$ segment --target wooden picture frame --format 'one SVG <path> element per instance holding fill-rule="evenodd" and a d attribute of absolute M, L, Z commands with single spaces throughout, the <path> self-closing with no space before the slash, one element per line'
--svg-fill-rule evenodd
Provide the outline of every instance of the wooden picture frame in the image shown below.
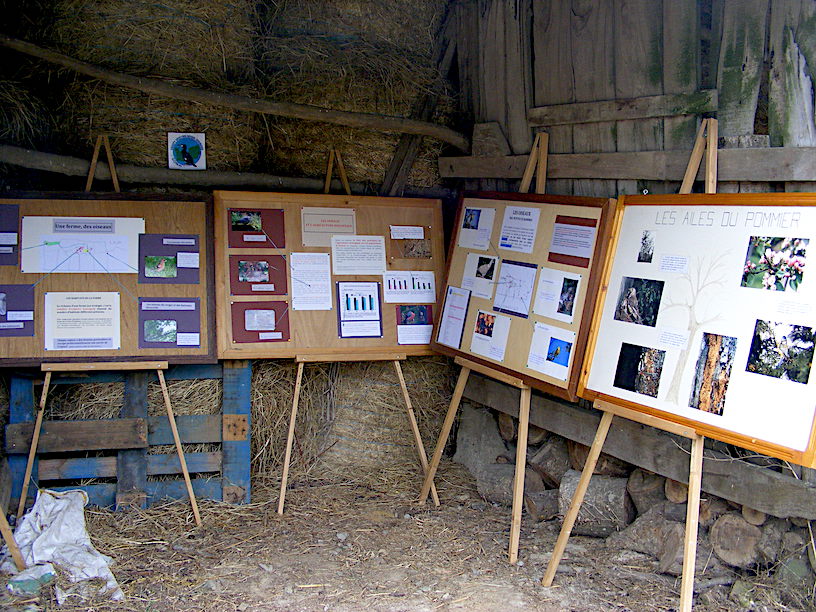
<path fill-rule="evenodd" d="M 0 366 L 70 362 L 163 360 L 173 364 L 215 362 L 212 250 L 212 209 L 210 200 L 191 197 L 137 196 L 130 194 L 43 194 L 0 199 L 0 285 L 12 286 L 15 293 L 20 287 L 34 287 L 33 322 L 33 334 L 17 337 L 0 334 Z M 119 331 L 119 349 L 46 350 L 45 305 L 71 293 L 86 296 L 116 295 L 120 311 L 114 315 Z M 66 244 L 57 245 L 58 239 L 78 236 L 69 231 L 48 240 L 40 237 L 65 228 L 48 219 L 70 221 L 76 219 L 102 220 L 109 225 L 86 234 L 97 247 L 85 249 L 81 256 L 63 256 Z M 143 231 L 128 237 L 127 248 L 120 242 L 105 251 L 103 235 L 117 236 L 121 219 L 143 219 Z M 169 325 L 162 336 L 159 329 L 145 327 L 145 318 L 156 324 L 155 317 Z M 154 318 L 142 316 L 153 304 L 143 305 L 146 298 L 156 303 L 158 313 Z M 39 253 L 44 248 L 53 248 L 55 253 Z M 0 319 L 7 326 L 5 311 Z M 114 261 L 120 270 L 108 267 Z M 148 267 L 150 279 L 143 274 Z"/>
<path fill-rule="evenodd" d="M 300 280 L 292 277 L 291 254 L 324 254 L 331 259 L 330 237 L 335 231 L 340 236 L 378 236 L 383 242 L 386 272 L 427 272 L 436 279 L 432 300 L 400 302 L 407 304 L 430 304 L 434 313 L 444 273 L 443 227 L 440 200 L 389 197 L 216 191 L 214 195 L 215 209 L 215 253 L 218 355 L 224 359 L 271 358 L 295 358 L 332 360 L 373 358 L 384 355 L 433 355 L 428 342 L 416 344 L 399 344 L 395 304 L 384 300 L 384 277 L 382 273 L 336 274 L 335 261 L 331 262 L 330 309 L 309 310 L 293 308 L 294 284 Z M 352 332 L 346 337 L 339 337 L 338 282 L 379 283 L 380 327 L 367 338 Z M 233 320 L 237 313 L 245 313 L 244 302 L 252 302 L 256 311 L 266 302 L 277 320 L 286 323 L 285 333 L 276 330 L 243 332 L 244 322 Z M 270 268 L 249 290 L 232 291 L 238 281 L 233 277 L 241 262 L 268 261 Z M 413 228 L 423 236 L 421 245 L 415 239 L 410 250 L 405 246 L 410 239 L 392 238 L 392 228 Z M 286 263 L 284 291 L 266 285 L 274 284 L 273 263 L 282 259 Z M 237 226 L 231 221 L 231 211 L 245 211 Z M 308 219 L 309 233 L 304 236 L 303 219 Z M 270 327 L 273 315 L 268 317 Z"/>
<path fill-rule="evenodd" d="M 510 193 L 482 192 L 462 194 L 448 256 L 446 298 L 452 287 L 470 291 L 461 333 L 448 337 L 444 328 L 445 302 L 440 303 L 432 348 L 441 353 L 461 358 L 518 379 L 531 386 L 571 401 L 577 400 L 577 389 L 589 327 L 589 318 L 598 288 L 600 265 L 603 261 L 613 199 Z M 490 356 L 497 321 L 505 327 L 497 332 L 507 335 L 503 355 Z M 565 309 L 561 299 L 577 288 L 572 301 Z M 564 362 L 560 348 L 569 348 L 569 360 Z M 513 211 L 519 212 L 517 228 L 513 230 Z M 542 337 L 547 346 L 530 351 L 534 343 L 540 347 Z M 574 244 L 564 246 L 573 231 Z M 523 221 L 528 212 L 534 221 Z M 521 302 L 514 306 L 518 295 L 523 296 Z M 491 337 L 486 343 L 478 335 Z M 504 225 L 506 230 L 504 237 L 499 236 Z M 489 226 L 478 227 L 485 219 Z"/>
<path fill-rule="evenodd" d="M 805 266 L 808 254 L 816 247 L 816 194 L 745 194 L 633 195 L 619 198 L 600 292 L 597 298 L 587 354 L 580 380 L 579 396 L 631 409 L 691 428 L 699 434 L 805 466 L 816 467 L 816 393 L 816 375 L 812 375 L 813 333 L 816 328 L 816 276 Z"/>

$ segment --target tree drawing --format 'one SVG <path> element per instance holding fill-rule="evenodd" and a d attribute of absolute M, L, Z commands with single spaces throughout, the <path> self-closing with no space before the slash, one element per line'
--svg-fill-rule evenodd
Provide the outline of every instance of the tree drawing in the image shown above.
<path fill-rule="evenodd" d="M 681 293 L 681 296 L 671 295 L 664 301 L 660 312 L 663 317 L 671 310 L 677 310 L 685 317 L 688 340 L 680 353 L 667 394 L 667 401 L 674 404 L 679 403 L 679 391 L 684 368 L 689 356 L 689 346 L 696 333 L 704 327 L 719 319 L 721 312 L 711 312 L 711 301 L 707 299 L 713 290 L 723 286 L 727 278 L 727 267 L 725 263 L 728 252 L 709 257 L 701 256 L 690 263 L 688 271 L 680 276 L 675 293 Z"/>

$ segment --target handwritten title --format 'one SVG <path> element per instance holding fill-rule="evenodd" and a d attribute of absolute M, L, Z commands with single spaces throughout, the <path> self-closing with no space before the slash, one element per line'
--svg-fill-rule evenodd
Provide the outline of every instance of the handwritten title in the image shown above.
<path fill-rule="evenodd" d="M 801 212 L 791 211 L 766 212 L 762 211 L 720 211 L 704 210 L 682 211 L 674 210 L 660 210 L 655 213 L 655 224 L 659 226 L 674 226 L 678 225 L 704 227 L 738 227 L 753 228 L 798 229 L 801 218 Z"/>

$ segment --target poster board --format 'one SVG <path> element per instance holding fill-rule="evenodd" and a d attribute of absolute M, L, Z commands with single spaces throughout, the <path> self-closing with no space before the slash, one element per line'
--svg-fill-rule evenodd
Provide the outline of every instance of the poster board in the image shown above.
<path fill-rule="evenodd" d="M 597 268 L 602 259 L 611 200 L 596 198 L 500 193 L 463 194 L 459 207 L 451 245 L 442 313 L 435 332 L 433 347 L 444 354 L 462 357 L 519 378 L 527 384 L 574 401 L 587 335 L 587 311 L 597 291 Z"/>
<path fill-rule="evenodd" d="M 592 325 L 592 332 L 579 393 L 584 399 L 600 399 L 692 427 L 703 435 L 806 466 L 814 466 L 816 443 L 816 376 L 811 374 L 816 318 L 816 277 L 805 263 L 816 247 L 816 194 L 714 194 L 627 196 L 619 199 L 609 257 Z"/>
<path fill-rule="evenodd" d="M 218 355 L 222 358 L 265 358 L 358 359 L 378 355 L 432 355 L 429 345 L 444 268 L 442 213 L 440 200 L 313 194 L 291 194 L 215 191 L 215 249 Z"/>
<path fill-rule="evenodd" d="M 29 365 L 72 361 L 165 360 L 171 363 L 215 362 L 213 335 L 214 310 L 212 306 L 211 207 L 210 202 L 167 198 L 142 199 L 115 195 L 74 199 L 61 195 L 57 197 L 0 198 L 0 365 Z"/>

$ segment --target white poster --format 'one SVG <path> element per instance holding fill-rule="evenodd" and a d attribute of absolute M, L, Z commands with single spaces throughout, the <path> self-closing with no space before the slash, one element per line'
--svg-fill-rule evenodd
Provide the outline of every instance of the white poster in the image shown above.
<path fill-rule="evenodd" d="M 356 235 L 356 211 L 352 209 L 325 207 L 303 207 L 301 211 L 301 226 L 303 247 L 326 247 L 331 246 L 331 237 L 336 234 L 349 235 Z"/>
<path fill-rule="evenodd" d="M 44 322 L 44 347 L 46 351 L 61 350 L 120 350 L 120 294 L 116 292 L 46 292 L 44 298 L 45 311 Z"/>
<path fill-rule="evenodd" d="M 138 236 L 145 232 L 145 220 L 140 218 L 106 217 L 72 217 L 22 216 L 21 255 L 21 272 L 26 273 L 138 273 Z"/>
<path fill-rule="evenodd" d="M 573 324 L 575 314 L 576 302 L 580 286 L 582 275 L 550 268 L 542 267 L 540 273 L 536 293 L 533 312 L 537 315 Z"/>
<path fill-rule="evenodd" d="M 247 331 L 256 331 L 275 330 L 276 326 L 276 314 L 274 309 L 248 309 L 244 311 L 244 329 Z"/>
<path fill-rule="evenodd" d="M 331 237 L 332 261 L 332 267 L 334 275 L 383 275 L 386 270 L 385 243 L 383 236 L 352 235 L 354 236 L 335 235 Z"/>
<path fill-rule="evenodd" d="M 384 301 L 388 303 L 402 303 L 411 304 L 434 303 L 436 299 L 435 277 L 433 271 L 412 271 L 410 272 L 387 272 L 383 275 Z"/>
<path fill-rule="evenodd" d="M 424 226 L 404 226 L 390 225 L 390 237 L 395 240 L 400 239 L 424 239 Z"/>
<path fill-rule="evenodd" d="M 292 310 L 332 310 L 330 255 L 326 253 L 298 253 L 292 252 L 289 257 L 291 284 Z"/>
<path fill-rule="evenodd" d="M 479 310 L 472 336 L 471 345 L 471 352 L 487 357 L 496 361 L 504 361 L 511 322 L 510 317 L 505 316 L 490 312 Z"/>
<path fill-rule="evenodd" d="M 535 281 L 537 265 L 533 263 L 502 260 L 498 280 L 496 284 L 496 295 L 493 307 L 496 311 L 523 317 L 528 317 Z"/>
<path fill-rule="evenodd" d="M 566 381 L 568 377 L 576 334 L 573 332 L 538 322 L 535 322 L 527 363 L 527 367 L 562 381 Z"/>
<path fill-rule="evenodd" d="M 492 298 L 496 280 L 496 273 L 498 265 L 498 258 L 490 255 L 483 255 L 476 253 L 468 253 L 465 264 L 462 282 L 462 287 L 471 290 L 474 296 L 486 299 Z"/>
<path fill-rule="evenodd" d="M 500 248 L 523 253 L 532 253 L 534 248 L 536 238 L 540 212 L 538 208 L 509 205 L 505 208 L 499 243 Z"/>
<path fill-rule="evenodd" d="M 553 233 L 550 248 L 550 255 L 559 255 L 589 260 L 592 256 L 596 231 L 595 224 L 566 223 L 557 221 L 553 227 Z"/>
<path fill-rule="evenodd" d="M 808 264 L 816 244 L 816 207 L 760 206 L 643 206 L 626 206 L 602 312 L 602 316 L 587 388 L 757 439 L 799 450 L 806 449 L 816 409 L 816 376 L 812 371 L 816 322 L 816 277 Z"/>
<path fill-rule="evenodd" d="M 403 345 L 421 345 L 430 343 L 433 327 L 432 325 L 397 325 L 397 336 L 398 344 Z"/>
<path fill-rule="evenodd" d="M 443 310 L 437 334 L 437 341 L 441 344 L 456 349 L 460 348 L 471 291 L 457 287 L 447 286 Z"/>
<path fill-rule="evenodd" d="M 490 245 L 493 225 L 496 211 L 494 208 L 488 208 L 472 207 L 466 206 L 462 219 L 462 223 L 459 232 L 458 246 L 465 248 L 481 250 L 487 250 Z"/>

